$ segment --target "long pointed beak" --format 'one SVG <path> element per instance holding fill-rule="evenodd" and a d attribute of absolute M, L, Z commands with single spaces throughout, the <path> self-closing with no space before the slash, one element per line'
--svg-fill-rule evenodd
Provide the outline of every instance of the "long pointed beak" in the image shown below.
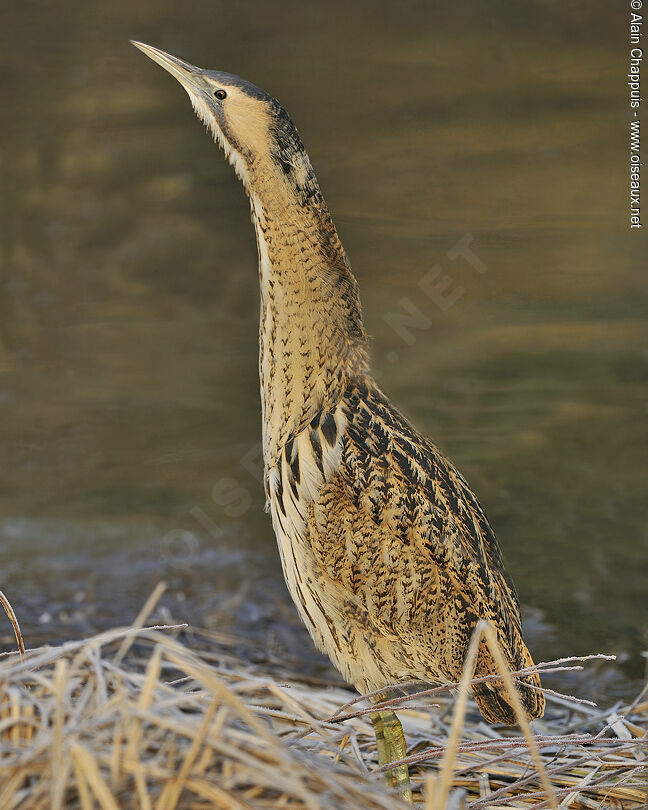
<path fill-rule="evenodd" d="M 199 68 L 172 55 L 150 45 L 137 41 L 131 40 L 131 43 L 146 55 L 161 66 L 177 79 L 186 89 L 198 90 L 202 89 L 201 78 L 203 71 Z"/>

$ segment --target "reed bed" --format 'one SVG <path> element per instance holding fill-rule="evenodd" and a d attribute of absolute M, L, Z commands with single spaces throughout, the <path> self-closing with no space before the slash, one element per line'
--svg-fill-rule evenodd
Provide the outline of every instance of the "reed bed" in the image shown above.
<path fill-rule="evenodd" d="M 46 647 L 0 658 L 0 810 L 17 808 L 158 810 L 224 808 L 357 809 L 406 807 L 397 797 L 388 794 L 377 768 L 373 731 L 364 702 L 347 689 L 301 678 L 272 662 L 251 664 L 241 652 L 241 640 L 181 626 L 140 627 L 142 615 L 136 625 L 55 647 Z M 508 808 L 634 809 L 648 806 L 648 689 L 633 704 L 604 709 L 548 692 L 547 716 L 525 732 L 486 726 L 469 698 L 470 675 L 467 670 L 459 689 L 419 687 L 413 695 L 396 691 L 386 704 L 398 708 L 407 738 L 415 801 L 428 810 Z M 579 658 L 539 665 L 546 671 L 581 666 Z"/>

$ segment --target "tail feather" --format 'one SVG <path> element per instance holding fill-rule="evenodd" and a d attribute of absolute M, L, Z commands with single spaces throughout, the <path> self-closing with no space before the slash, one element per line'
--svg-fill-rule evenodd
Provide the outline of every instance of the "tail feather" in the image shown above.
<path fill-rule="evenodd" d="M 509 691 L 501 680 L 473 685 L 473 696 L 482 715 L 489 723 L 499 723 L 511 726 L 518 722 Z M 516 687 L 526 714 L 530 720 L 543 716 L 545 708 L 545 698 L 543 693 L 537 689 L 542 685 L 539 674 L 535 672 L 523 678 L 516 679 Z M 480 655 L 480 665 L 477 670 L 478 676 L 483 676 L 487 674 L 498 674 L 490 654 L 485 656 Z M 533 660 L 525 645 L 521 642 L 522 647 L 521 654 L 514 666 L 515 670 L 533 666 Z M 525 688 L 525 683 L 537 688 Z M 488 663 L 484 662 L 485 657 Z"/>

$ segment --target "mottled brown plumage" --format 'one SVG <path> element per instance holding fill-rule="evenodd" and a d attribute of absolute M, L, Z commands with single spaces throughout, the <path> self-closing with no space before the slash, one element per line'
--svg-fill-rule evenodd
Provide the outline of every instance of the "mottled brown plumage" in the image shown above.
<path fill-rule="evenodd" d="M 413 678 L 445 682 L 458 680 L 470 635 L 479 617 L 491 621 L 512 669 L 520 669 L 533 663 L 522 639 L 517 596 L 503 565 L 499 547 L 478 501 L 457 469 L 397 411 L 368 375 L 353 375 L 334 409 L 318 411 L 296 440 L 288 441 L 271 490 L 271 505 L 291 593 L 318 647 L 327 652 L 343 675 L 361 691 L 373 691 L 391 683 Z M 500 689 L 477 687 L 475 697 L 487 721 L 514 724 L 515 716 Z M 319 478 L 316 498 L 311 498 L 300 474 L 304 456 L 315 459 Z M 535 690 L 524 690 L 522 696 L 531 717 L 542 714 L 543 695 Z M 494 673 L 494 666 L 484 645 L 478 663 L 477 675 Z M 340 449 L 339 462 L 327 476 L 327 466 Z"/>
<path fill-rule="evenodd" d="M 138 46 L 177 77 L 188 92 L 195 109 L 225 150 L 248 194 L 258 243 L 261 296 L 260 370 L 266 491 L 288 587 L 302 618 L 319 649 L 325 651 L 346 679 L 363 692 L 412 679 L 447 682 L 459 679 L 470 635 L 478 619 L 491 621 L 512 670 L 533 664 L 522 637 L 517 594 L 504 568 L 499 547 L 480 504 L 463 477 L 433 443 L 420 434 L 379 389 L 371 375 L 357 285 L 297 131 L 283 108 L 263 91 L 232 75 L 201 70 L 148 46 Z M 501 683 L 477 686 L 474 695 L 484 717 L 491 722 L 515 723 L 515 717 Z M 520 688 L 523 701 L 530 718 L 543 714 L 544 696 L 535 689 Z M 477 675 L 493 674 L 495 667 L 485 646 L 478 657 Z M 540 686 L 535 674 L 527 683 Z"/>

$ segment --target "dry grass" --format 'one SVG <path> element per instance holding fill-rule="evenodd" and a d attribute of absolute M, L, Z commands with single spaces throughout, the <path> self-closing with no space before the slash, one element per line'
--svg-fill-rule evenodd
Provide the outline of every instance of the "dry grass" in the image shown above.
<path fill-rule="evenodd" d="M 377 770 L 372 727 L 362 705 L 345 689 L 306 682 L 273 666 L 250 665 L 234 653 L 240 640 L 179 627 L 149 628 L 134 626 L 81 641 L 4 657 L 0 665 L 3 698 L 0 704 L 0 808 L 82 808 L 171 810 L 175 808 L 392 808 L 405 805 L 387 794 Z M 447 687 L 396 699 L 408 741 L 415 794 L 427 810 L 507 808 L 645 808 L 648 780 L 648 692 L 631 705 L 610 711 L 549 694 L 547 716 L 524 735 L 508 729 L 503 733 L 484 724 L 468 698 L 469 671 L 454 698 Z M 540 668 L 572 667 L 574 658 Z M 135 624 L 141 625 L 155 601 L 153 597 Z M 432 693 L 436 706 L 421 705 Z"/>

